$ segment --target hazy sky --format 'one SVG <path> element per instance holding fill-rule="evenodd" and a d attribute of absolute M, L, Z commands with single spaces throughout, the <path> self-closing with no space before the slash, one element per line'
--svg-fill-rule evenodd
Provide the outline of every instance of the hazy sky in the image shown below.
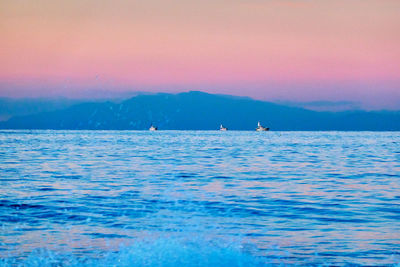
<path fill-rule="evenodd" d="M 0 0 L 0 96 L 44 96 L 48 95 L 79 96 L 81 91 L 96 90 L 117 91 L 173 91 L 202 90 L 210 92 L 252 96 L 261 99 L 279 99 L 299 101 L 318 100 L 348 100 L 361 102 L 371 107 L 400 108 L 400 0 L 154 0 L 131 1 L 125 0 Z"/>

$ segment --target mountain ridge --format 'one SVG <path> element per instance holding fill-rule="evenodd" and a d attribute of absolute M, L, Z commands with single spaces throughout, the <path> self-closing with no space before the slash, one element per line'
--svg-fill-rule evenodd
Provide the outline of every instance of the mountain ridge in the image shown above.
<path fill-rule="evenodd" d="M 148 129 L 151 124 L 157 125 L 160 130 L 215 130 L 222 123 L 231 130 L 254 130 L 258 121 L 272 130 L 345 130 L 400 131 L 400 112 L 392 111 L 356 111 L 334 112 L 319 112 L 297 107 L 292 107 L 244 97 L 211 94 L 198 91 L 191 91 L 177 94 L 163 93 L 144 95 L 138 95 L 118 103 L 109 101 L 103 102 L 90 102 L 80 103 L 63 109 L 29 115 L 12 117 L 8 121 L 0 122 L 0 129 L 69 129 L 136 130 Z"/>

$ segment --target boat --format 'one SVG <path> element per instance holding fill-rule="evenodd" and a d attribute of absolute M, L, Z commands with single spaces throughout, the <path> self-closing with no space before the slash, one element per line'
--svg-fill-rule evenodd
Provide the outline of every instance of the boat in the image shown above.
<path fill-rule="evenodd" d="M 221 124 L 220 127 L 220 131 L 226 131 L 229 129 L 225 127 Z"/>
<path fill-rule="evenodd" d="M 151 126 L 149 129 L 149 131 L 157 131 L 158 129 L 158 128 L 152 125 Z"/>
<path fill-rule="evenodd" d="M 259 121 L 256 129 L 256 131 L 269 131 L 269 128 L 265 127 L 262 126 L 260 122 Z"/>

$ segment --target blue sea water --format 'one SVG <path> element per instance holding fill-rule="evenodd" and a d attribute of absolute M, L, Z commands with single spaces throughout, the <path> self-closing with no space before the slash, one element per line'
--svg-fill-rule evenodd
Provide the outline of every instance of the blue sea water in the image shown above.
<path fill-rule="evenodd" d="M 50 131 L 0 131 L 0 266 L 214 266 L 323 265 L 396 265 L 400 263 L 400 132 L 292 132 L 144 131 Z"/>

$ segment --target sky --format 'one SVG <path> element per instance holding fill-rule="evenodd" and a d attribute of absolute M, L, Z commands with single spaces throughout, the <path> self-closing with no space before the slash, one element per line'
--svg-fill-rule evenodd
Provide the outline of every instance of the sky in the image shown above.
<path fill-rule="evenodd" d="M 0 96 L 17 97 L 33 97 L 54 96 L 77 97 L 104 92 L 110 95 L 131 91 L 158 92 L 176 92 L 192 90 L 246 96 L 266 100 L 309 101 L 356 101 L 371 109 L 400 109 L 400 0 L 154 0 L 131 1 L 125 0 L 0 0 Z"/>

